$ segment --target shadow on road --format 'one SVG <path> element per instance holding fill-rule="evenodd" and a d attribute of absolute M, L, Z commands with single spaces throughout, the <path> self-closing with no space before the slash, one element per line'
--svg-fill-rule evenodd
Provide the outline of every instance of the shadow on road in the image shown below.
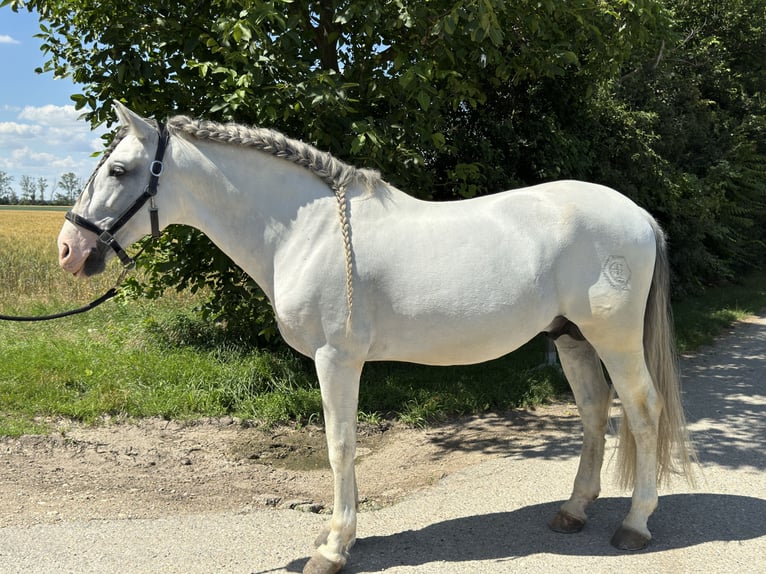
<path fill-rule="evenodd" d="M 595 503 L 590 512 L 590 520 L 584 531 L 573 535 L 556 534 L 547 528 L 547 520 L 555 514 L 562 501 L 529 506 L 513 511 L 465 517 L 436 523 L 419 530 L 408 530 L 381 536 L 364 537 L 357 541 L 351 560 L 343 572 L 356 573 L 373 572 L 400 566 L 417 566 L 436 562 L 459 563 L 481 560 L 503 561 L 542 553 L 568 556 L 618 556 L 623 554 L 609 545 L 611 533 L 618 527 L 629 506 L 629 498 L 606 498 Z M 661 496 L 659 508 L 649 523 L 655 539 L 643 553 L 653 553 L 718 541 L 741 541 L 766 536 L 766 500 L 742 496 L 711 494 L 680 494 Z M 300 572 L 306 562 L 305 558 L 291 562 L 286 568 L 288 572 Z"/>
<path fill-rule="evenodd" d="M 436 425 L 427 432 L 429 441 L 445 451 L 468 451 L 492 454 L 518 459 L 527 458 L 560 459 L 578 455 L 581 447 L 582 424 L 573 404 L 565 413 L 554 414 L 544 408 L 485 414 L 479 417 L 465 419 L 461 421 L 461 430 L 459 434 L 453 432 L 454 423 L 447 425 Z"/>
<path fill-rule="evenodd" d="M 763 447 L 766 443 L 766 324 L 749 322 L 737 324 L 733 333 L 718 341 L 716 345 L 682 361 L 685 406 L 693 438 L 702 464 L 711 463 L 729 468 L 748 466 L 766 471 L 766 455 Z"/>
<path fill-rule="evenodd" d="M 737 324 L 730 334 L 719 340 L 716 345 L 681 359 L 685 408 L 695 444 L 703 464 L 710 463 L 730 468 L 751 467 L 766 471 L 766 456 L 762 448 L 766 441 L 766 324 L 750 322 Z M 461 421 L 467 432 L 453 433 L 454 425 L 436 425 L 429 430 L 429 440 L 444 450 L 492 453 L 513 458 L 560 459 L 578 455 L 581 445 L 581 422 L 573 405 L 570 412 L 540 414 L 533 410 L 522 410 L 486 415 L 474 420 L 470 418 Z M 470 433 L 472 425 L 476 426 L 475 436 Z"/>

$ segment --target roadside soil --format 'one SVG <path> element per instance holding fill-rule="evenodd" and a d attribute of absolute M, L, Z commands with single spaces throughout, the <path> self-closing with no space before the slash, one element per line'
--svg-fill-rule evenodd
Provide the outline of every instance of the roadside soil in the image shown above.
<path fill-rule="evenodd" d="M 152 419 L 137 421 L 105 421 L 93 427 L 60 420 L 57 432 L 50 435 L 0 439 L 0 526 L 116 518 L 157 518 L 171 515 L 214 512 L 245 512 L 264 507 L 292 508 L 310 512 L 329 513 L 332 500 L 332 485 L 323 430 L 315 425 L 302 428 L 257 428 L 227 417 L 187 422 Z M 430 486 L 451 473 L 491 458 L 513 455 L 545 443 L 551 435 L 566 430 L 572 439 L 571 448 L 579 444 L 580 428 L 575 406 L 566 402 L 532 409 L 464 418 L 426 429 L 410 428 L 400 424 L 360 425 L 356 465 L 362 511 L 390 505 L 414 491 Z"/>

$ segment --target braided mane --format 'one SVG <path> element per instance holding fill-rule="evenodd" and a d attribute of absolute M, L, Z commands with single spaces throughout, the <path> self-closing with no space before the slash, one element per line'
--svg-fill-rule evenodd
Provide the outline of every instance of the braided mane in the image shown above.
<path fill-rule="evenodd" d="M 349 185 L 359 183 L 371 189 L 382 182 L 378 171 L 357 168 L 339 160 L 330 154 L 298 140 L 292 139 L 277 131 L 266 128 L 252 127 L 231 123 L 224 124 L 185 116 L 174 116 L 167 121 L 168 130 L 179 132 L 199 140 L 206 140 L 252 148 L 304 167 L 317 176 L 332 189 L 338 203 L 338 213 L 344 244 L 346 275 L 347 318 L 346 329 L 347 335 L 350 331 L 353 300 L 353 257 L 349 216 L 350 207 L 345 193 Z"/>
<path fill-rule="evenodd" d="M 380 175 L 376 171 L 356 168 L 336 158 L 327 152 L 321 151 L 310 145 L 298 140 L 290 138 L 275 130 L 259 127 L 254 127 L 231 123 L 221 123 L 184 116 L 175 116 L 167 121 L 168 128 L 174 131 L 183 133 L 196 139 L 249 147 L 286 160 L 306 168 L 332 188 L 345 188 L 354 183 L 360 183 L 370 186 L 380 183 Z"/>

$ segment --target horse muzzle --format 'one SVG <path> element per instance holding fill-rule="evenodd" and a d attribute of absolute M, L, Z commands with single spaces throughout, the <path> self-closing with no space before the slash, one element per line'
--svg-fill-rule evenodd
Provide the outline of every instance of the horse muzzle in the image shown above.
<path fill-rule="evenodd" d="M 67 223 L 62 229 L 58 238 L 58 248 L 59 264 L 61 268 L 79 278 L 86 278 L 101 272 L 105 269 L 106 251 L 96 237 L 88 237 L 89 234 L 81 233 L 77 227 Z"/>

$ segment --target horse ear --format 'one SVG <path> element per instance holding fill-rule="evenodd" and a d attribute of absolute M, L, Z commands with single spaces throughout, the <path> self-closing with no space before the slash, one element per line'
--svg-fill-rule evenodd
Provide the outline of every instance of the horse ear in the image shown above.
<path fill-rule="evenodd" d="M 156 132 L 155 128 L 143 118 L 128 108 L 117 100 L 113 100 L 113 108 L 121 124 L 126 127 L 136 136 L 140 139 L 144 139 Z"/>

